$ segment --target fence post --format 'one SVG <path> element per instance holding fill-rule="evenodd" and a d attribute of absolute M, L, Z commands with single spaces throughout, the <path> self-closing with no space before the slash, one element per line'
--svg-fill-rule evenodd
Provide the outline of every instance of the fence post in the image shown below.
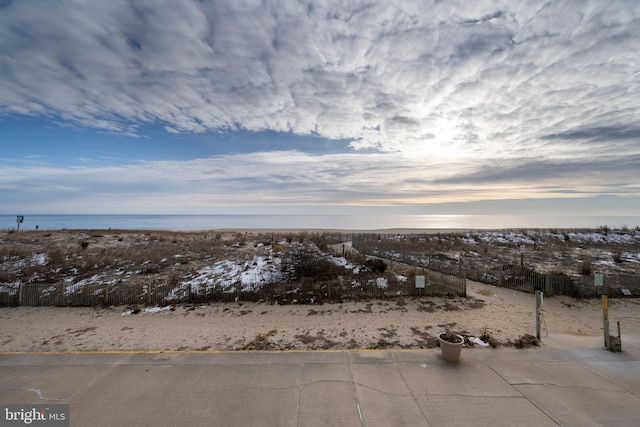
<path fill-rule="evenodd" d="M 23 282 L 19 283 L 18 296 L 18 305 L 23 305 L 24 291 L 23 292 L 24 284 L 22 283 Z"/>
<path fill-rule="evenodd" d="M 536 292 L 535 290 L 536 302 L 536 334 L 537 340 L 541 338 L 540 328 L 541 330 L 541 316 L 543 301 L 543 294 L 541 291 L 537 290 Z"/>
<path fill-rule="evenodd" d="M 551 274 L 547 273 L 545 276 L 545 283 L 544 290 L 544 294 L 549 295 L 547 296 L 553 295 L 552 289 L 552 285 Z"/>

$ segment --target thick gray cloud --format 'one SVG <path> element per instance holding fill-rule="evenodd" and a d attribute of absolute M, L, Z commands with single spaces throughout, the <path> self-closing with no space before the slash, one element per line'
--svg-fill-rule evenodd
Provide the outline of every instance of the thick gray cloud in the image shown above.
<path fill-rule="evenodd" d="M 613 126 L 589 127 L 580 128 L 558 133 L 541 136 L 543 139 L 570 140 L 603 141 L 633 141 L 640 144 L 640 124 L 631 124 L 633 125 Z"/>
<path fill-rule="evenodd" d="M 312 2 L 296 1 L 213 1 L 173 0 L 146 2 L 118 0 L 100 2 L 31 0 L 0 3 L 0 116 L 35 115 L 123 134 L 136 134 L 143 123 L 162 123 L 169 132 L 200 132 L 223 129 L 270 130 L 350 140 L 352 148 L 398 153 L 432 168 L 417 175 L 422 186 L 399 183 L 397 201 L 420 193 L 445 191 L 438 184 L 489 182 L 521 178 L 534 179 L 540 165 L 554 176 L 563 176 L 561 164 L 584 164 L 604 182 L 637 189 L 637 162 L 620 162 L 618 169 L 610 166 L 620 159 L 637 159 L 640 106 L 640 4 L 636 1 L 455 1 L 393 2 L 378 0 Z M 381 172 L 384 162 L 362 157 L 352 170 L 368 170 L 359 180 L 352 174 L 349 182 L 390 187 L 392 171 Z M 286 176 L 262 176 L 258 179 L 287 188 L 305 188 L 292 163 L 287 163 Z M 352 188 L 337 186 L 335 193 L 353 197 Z M 504 165 L 504 172 L 482 172 L 492 165 Z M 323 173 L 339 177 L 339 170 L 333 167 Z M 562 188 L 571 189 L 573 181 L 565 180 Z M 367 188 L 370 195 L 381 188 Z"/>
<path fill-rule="evenodd" d="M 125 129 L 138 121 L 162 121 L 173 130 L 186 131 L 241 127 L 252 130 L 272 129 L 307 134 L 314 132 L 330 138 L 351 138 L 366 146 L 395 147 L 408 138 L 420 142 L 424 134 L 445 125 L 454 129 L 473 121 L 481 139 L 517 127 L 533 118 L 539 122 L 537 128 L 521 129 L 517 134 L 531 140 L 543 129 L 574 128 L 596 118 L 601 126 L 608 126 L 606 115 L 629 109 L 625 117 L 629 120 L 638 109 L 638 54 L 640 39 L 637 2 L 527 2 L 526 6 L 505 2 L 417 2 L 397 3 L 371 1 L 310 3 L 298 2 L 226 2 L 185 0 L 153 3 L 137 2 L 30 1 L 8 3 L 0 14 L 0 49 L 3 74 L 1 108 L 5 113 L 48 114 L 111 130 Z M 557 112 L 567 112 L 567 124 L 558 124 Z"/>
<path fill-rule="evenodd" d="M 640 169 L 640 154 L 622 159 L 613 156 L 585 159 L 577 159 L 570 161 L 559 161 L 544 159 L 513 162 L 501 162 L 491 165 L 478 164 L 475 168 L 471 165 L 468 169 L 449 178 L 434 180 L 435 184 L 460 184 L 475 185 L 498 184 L 505 182 L 516 183 L 530 183 L 534 186 L 543 186 L 553 183 L 554 192 L 580 192 L 579 188 L 614 186 L 627 183 L 635 183 L 635 188 L 629 187 L 626 192 L 623 188 L 615 188 L 619 193 L 636 192 L 640 189 L 637 180 Z M 612 175 L 621 181 L 616 182 L 611 180 Z M 581 190 L 586 194 L 590 191 Z"/>

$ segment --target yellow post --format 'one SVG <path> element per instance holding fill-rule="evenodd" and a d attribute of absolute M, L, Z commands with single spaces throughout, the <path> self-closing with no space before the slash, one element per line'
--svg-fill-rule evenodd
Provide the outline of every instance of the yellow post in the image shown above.
<path fill-rule="evenodd" d="M 609 349 L 609 331 L 608 308 L 608 295 L 602 295 L 603 317 L 603 323 L 604 341 L 605 349 Z"/>

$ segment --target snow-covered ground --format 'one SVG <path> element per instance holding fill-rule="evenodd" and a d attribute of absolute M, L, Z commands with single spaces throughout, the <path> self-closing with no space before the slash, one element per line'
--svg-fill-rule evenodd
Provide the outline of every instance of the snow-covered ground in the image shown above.
<path fill-rule="evenodd" d="M 513 230 L 468 232 L 464 233 L 399 235 L 385 236 L 381 239 L 367 242 L 372 253 L 391 260 L 407 260 L 418 265 L 450 264 L 452 268 L 461 263 L 461 268 L 492 268 L 498 265 L 518 265 L 523 264 L 541 273 L 560 272 L 569 275 L 583 274 L 583 268 L 607 274 L 622 274 L 629 275 L 640 274 L 640 230 L 636 229 L 614 230 L 602 229 L 588 231 L 568 230 L 564 231 L 548 230 L 535 230 L 525 231 Z"/>
<path fill-rule="evenodd" d="M 5 237 L 34 237 L 30 244 L 21 241 L 20 250 L 15 245 L 0 253 L 0 295 L 16 296 L 21 284 L 36 284 L 46 295 L 67 297 L 87 293 L 87 287 L 91 287 L 89 294 L 100 295 L 107 291 L 111 292 L 121 284 L 140 284 L 141 294 L 137 300 L 146 301 L 149 294 L 168 290 L 165 301 L 185 300 L 188 295 L 205 295 L 211 292 L 233 293 L 257 290 L 266 285 L 285 283 L 297 279 L 296 262 L 325 262 L 324 267 L 332 265 L 339 275 L 358 276 L 366 267 L 319 249 L 313 241 L 304 241 L 301 237 L 266 241 L 263 235 L 237 235 L 217 237 L 213 242 L 205 244 L 199 240 L 198 234 L 185 233 L 165 238 L 153 238 L 146 233 L 142 235 L 136 233 L 91 236 L 85 233 L 61 232 L 61 233 L 5 235 Z M 374 279 L 380 288 L 388 287 L 387 278 Z M 74 241 L 90 243 L 79 248 L 68 243 Z M 166 246 L 171 246 L 171 252 L 166 252 Z M 45 242 L 48 236 L 53 242 Z"/>
<path fill-rule="evenodd" d="M 300 236 L 276 239 L 272 236 L 230 233 L 213 237 L 194 233 L 157 234 L 117 232 L 91 235 L 72 231 L 56 233 L 28 233 L 0 234 L 0 295 L 15 296 L 21 284 L 36 283 L 52 295 L 62 285 L 66 296 L 81 293 L 90 285 L 96 294 L 109 286 L 98 289 L 101 285 L 143 284 L 144 292 L 150 292 L 151 285 L 171 285 L 167 300 L 180 300 L 190 293 L 198 295 L 213 291 L 227 292 L 250 291 L 265 286 L 295 280 L 295 255 L 303 253 L 327 263 L 323 268 L 332 265 L 355 286 L 369 283 L 386 290 L 390 281 L 401 282 L 407 277 L 392 274 L 375 276 L 364 266 L 343 257 L 320 251 L 312 239 Z M 618 274 L 640 274 L 640 229 L 627 230 L 564 231 L 546 230 L 517 231 L 513 230 L 441 234 L 387 235 L 378 244 L 378 254 L 392 260 L 410 259 L 421 265 L 442 262 L 465 267 L 476 266 L 514 265 L 522 262 L 540 272 L 562 272 L 574 276 L 582 264 L 588 260 L 595 272 Z M 85 247 L 77 243 L 89 242 Z"/>

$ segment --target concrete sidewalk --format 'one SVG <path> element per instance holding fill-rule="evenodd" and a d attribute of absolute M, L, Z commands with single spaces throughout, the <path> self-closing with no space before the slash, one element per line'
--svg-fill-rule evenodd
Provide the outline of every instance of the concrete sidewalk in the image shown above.
<path fill-rule="evenodd" d="M 288 426 L 336 425 L 341 426 L 480 426 L 631 426 L 640 424 L 640 339 L 631 337 L 623 353 L 611 353 L 602 349 L 600 340 L 594 339 L 589 348 L 576 348 L 564 337 L 548 337 L 549 344 L 540 349 L 464 349 L 462 362 L 455 364 L 442 361 L 439 349 L 400 351 L 272 352 L 63 354 L 0 354 L 0 404 L 70 403 L 71 426 L 161 425 Z M 558 342 L 569 343 L 558 349 Z"/>

